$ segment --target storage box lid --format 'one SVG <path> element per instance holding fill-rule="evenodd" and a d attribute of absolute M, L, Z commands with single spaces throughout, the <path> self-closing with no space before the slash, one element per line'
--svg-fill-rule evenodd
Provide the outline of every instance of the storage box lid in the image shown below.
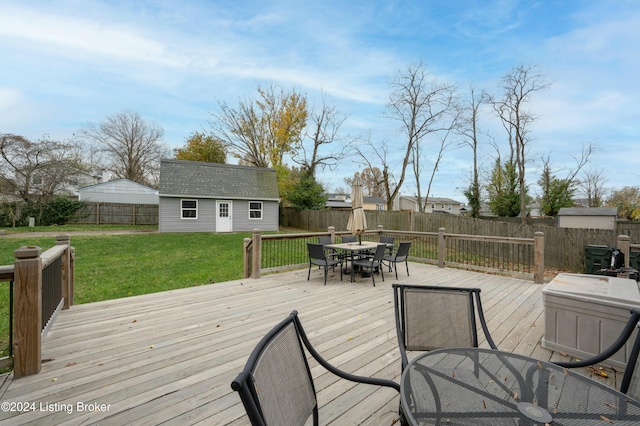
<path fill-rule="evenodd" d="M 640 308 L 640 291 L 635 280 L 623 278 L 596 275 L 560 273 L 542 289 L 542 295 L 569 296 L 573 299 L 607 303 L 625 306 L 631 308 Z"/>

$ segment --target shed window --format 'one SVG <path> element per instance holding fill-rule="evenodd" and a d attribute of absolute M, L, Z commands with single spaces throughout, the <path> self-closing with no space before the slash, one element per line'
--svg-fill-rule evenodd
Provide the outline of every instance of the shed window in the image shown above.
<path fill-rule="evenodd" d="M 197 200 L 181 200 L 181 219 L 197 219 L 198 205 Z"/>
<path fill-rule="evenodd" d="M 263 203 L 261 202 L 249 202 L 249 219 L 262 219 L 263 217 Z"/>

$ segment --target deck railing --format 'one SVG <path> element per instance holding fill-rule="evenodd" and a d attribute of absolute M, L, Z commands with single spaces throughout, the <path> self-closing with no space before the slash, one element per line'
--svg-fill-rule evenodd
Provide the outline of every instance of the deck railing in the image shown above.
<path fill-rule="evenodd" d="M 17 249 L 14 253 L 16 260 L 14 264 L 0 267 L 0 281 L 10 283 L 9 308 L 9 357 L 0 361 L 0 367 L 5 368 L 13 365 L 14 378 L 38 373 L 41 367 L 41 344 L 60 309 L 68 309 L 73 303 L 74 255 L 68 235 L 59 235 L 55 246 L 43 252 L 41 248 L 36 246 L 24 246 Z"/>
<path fill-rule="evenodd" d="M 438 232 L 419 232 L 387 230 L 380 227 L 376 230 L 370 230 L 360 237 L 365 241 L 378 241 L 381 235 L 395 236 L 396 249 L 400 241 L 411 241 L 410 260 L 436 264 L 443 269 L 447 265 L 460 268 L 522 276 L 533 279 L 536 283 L 544 283 L 544 233 L 536 232 L 534 238 L 516 238 L 469 235 L 446 233 L 444 228 L 440 228 Z M 302 268 L 308 264 L 306 242 L 317 242 L 318 236 L 329 236 L 336 243 L 341 235 L 350 235 L 350 232 L 336 232 L 334 227 L 329 227 L 328 232 L 262 235 L 259 230 L 255 230 L 251 239 L 245 239 L 244 248 L 244 277 L 259 278 L 262 273 Z"/>

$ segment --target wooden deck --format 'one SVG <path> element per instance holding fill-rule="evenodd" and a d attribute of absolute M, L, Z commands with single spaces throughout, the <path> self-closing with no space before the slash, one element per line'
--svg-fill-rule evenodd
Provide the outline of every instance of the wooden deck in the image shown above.
<path fill-rule="evenodd" d="M 322 285 L 322 270 L 313 269 L 311 281 L 307 281 L 307 270 L 269 275 L 257 280 L 246 279 L 116 300 L 75 306 L 60 313 L 43 346 L 43 366 L 38 375 L 15 379 L 0 377 L 0 401 L 35 403 L 34 410 L 19 414 L 0 411 L 0 424 L 69 425 L 155 425 L 159 424 L 246 425 L 248 421 L 237 394 L 231 390 L 230 383 L 243 366 L 251 350 L 268 330 L 293 310 L 297 310 L 312 343 L 333 364 L 353 373 L 399 380 L 400 362 L 396 339 L 391 286 L 393 282 L 479 287 L 490 330 L 498 346 L 502 349 L 546 360 L 567 359 L 540 347 L 543 330 L 542 286 L 530 281 L 412 263 L 409 278 L 400 267 L 399 280 L 390 274 L 374 288 L 370 279 L 359 278 L 354 284 L 331 275 L 326 286 Z M 321 423 L 339 425 L 391 425 L 397 421 L 398 395 L 394 390 L 353 383 L 338 379 L 315 364 L 311 364 L 319 397 Z M 609 370 L 609 379 L 595 377 L 617 387 L 616 374 Z M 77 407 L 79 403 L 99 405 L 94 407 Z"/>

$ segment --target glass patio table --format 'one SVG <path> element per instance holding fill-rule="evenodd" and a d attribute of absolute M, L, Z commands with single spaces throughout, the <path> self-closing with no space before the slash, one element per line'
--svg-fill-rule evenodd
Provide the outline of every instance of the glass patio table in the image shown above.
<path fill-rule="evenodd" d="M 559 366 L 520 355 L 490 349 L 472 348 L 436 349 L 419 356 L 409 363 L 402 375 L 401 384 L 401 407 L 407 421 L 413 425 L 575 425 L 640 425 L 640 403 L 610 387 Z"/>

